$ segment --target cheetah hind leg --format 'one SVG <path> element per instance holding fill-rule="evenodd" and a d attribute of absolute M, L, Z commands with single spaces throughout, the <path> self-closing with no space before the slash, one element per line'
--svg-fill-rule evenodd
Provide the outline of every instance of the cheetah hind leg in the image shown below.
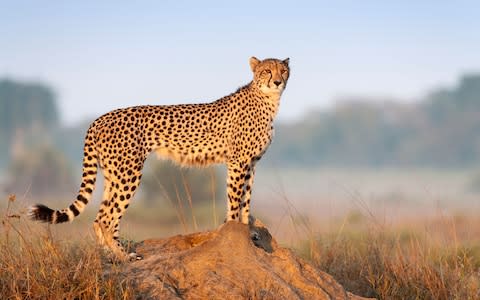
<path fill-rule="evenodd" d="M 120 241 L 119 230 L 120 221 L 136 191 L 140 183 L 141 177 L 141 172 L 137 172 L 124 177 L 119 185 L 117 182 L 114 187 L 112 184 L 112 190 L 110 194 L 110 201 L 103 200 L 102 206 L 97 216 L 96 222 L 100 228 L 106 245 L 116 257 L 122 261 L 131 260 L 129 261 L 142 259 L 143 258 L 134 252 L 126 254 L 127 252 Z"/>
<path fill-rule="evenodd" d="M 111 255 L 109 255 L 112 262 L 118 261 L 122 262 L 140 260 L 144 258 L 134 252 L 127 252 L 126 249 L 130 246 L 128 242 L 122 243 L 118 237 L 118 230 L 116 233 L 110 229 L 105 226 L 103 222 L 100 222 L 96 219 L 93 226 L 97 237 L 97 240 L 104 248 Z"/>
<path fill-rule="evenodd" d="M 107 220 L 107 214 L 110 210 L 110 203 L 112 202 L 113 190 L 114 185 L 112 183 L 108 175 L 104 171 L 104 187 L 102 199 L 103 199 L 98 213 L 93 225 L 94 232 L 96 236 L 97 243 L 102 246 L 109 253 L 114 253 L 115 259 L 126 260 L 128 259 L 127 255 L 123 249 L 112 243 L 113 237 L 108 228 L 106 218 Z"/>
<path fill-rule="evenodd" d="M 106 216 L 103 212 L 109 209 L 108 206 L 109 201 L 104 200 L 98 213 L 93 225 L 94 232 L 95 232 L 98 244 L 102 246 L 106 252 L 108 257 L 112 262 L 117 261 L 126 261 L 130 259 L 127 254 L 123 249 L 123 248 L 114 241 L 112 232 L 109 229 L 106 220 Z"/>
<path fill-rule="evenodd" d="M 100 209 L 93 225 L 94 232 L 96 236 L 97 242 L 99 245 L 106 247 L 106 241 L 104 235 L 104 230 L 100 224 L 100 219 L 103 217 L 104 213 L 108 208 L 108 204 L 111 198 L 113 186 L 111 181 L 108 175 L 104 171 L 104 181 L 102 201 Z"/>

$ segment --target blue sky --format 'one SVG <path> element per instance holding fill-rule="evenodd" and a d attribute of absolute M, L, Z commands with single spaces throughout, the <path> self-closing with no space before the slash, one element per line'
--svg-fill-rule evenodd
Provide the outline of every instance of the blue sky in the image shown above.
<path fill-rule="evenodd" d="M 143 104 L 162 104 L 211 101 L 231 92 L 252 79 L 247 60 L 250 56 L 290 58 L 292 74 L 280 108 L 279 118 L 285 120 L 298 118 L 309 109 L 330 107 L 344 96 L 392 97 L 404 101 L 415 101 L 436 86 L 452 86 L 464 72 L 480 72 L 480 2 L 469 1 L 291 1 L 22 1 L 0 1 L 0 77 L 45 81 L 57 89 L 63 120 L 68 124 L 99 115 L 115 108 Z"/>

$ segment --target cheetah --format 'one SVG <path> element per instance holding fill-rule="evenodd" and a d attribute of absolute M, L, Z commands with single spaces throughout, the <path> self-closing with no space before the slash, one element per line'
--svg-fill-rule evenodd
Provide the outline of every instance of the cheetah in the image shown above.
<path fill-rule="evenodd" d="M 279 108 L 280 97 L 286 86 L 290 74 L 289 59 L 280 60 L 272 58 L 261 60 L 251 56 L 249 62 L 253 75 L 253 80 L 233 93 L 210 103 L 174 105 L 145 105 L 114 110 L 101 116 L 90 125 L 85 136 L 82 181 L 76 200 L 67 208 L 60 210 L 54 210 L 42 204 L 33 205 L 28 212 L 31 219 L 53 224 L 71 221 L 82 212 L 90 200 L 95 186 L 97 171 L 99 166 L 104 176 L 104 185 L 102 201 L 94 223 L 94 231 L 98 242 L 110 249 L 114 256 L 123 259 L 133 259 L 123 248 L 119 240 L 119 222 L 138 188 L 142 177 L 142 170 L 147 156 L 153 152 L 163 158 L 169 159 L 183 166 L 204 166 L 217 163 L 225 163 L 227 168 L 227 214 L 226 221 L 235 221 L 248 224 L 251 195 L 256 163 L 260 160 L 270 144 L 273 136 L 273 121 Z"/>

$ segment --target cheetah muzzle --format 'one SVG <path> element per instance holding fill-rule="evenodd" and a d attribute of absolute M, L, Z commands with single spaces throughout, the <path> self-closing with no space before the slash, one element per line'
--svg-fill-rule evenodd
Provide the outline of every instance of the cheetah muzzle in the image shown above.
<path fill-rule="evenodd" d="M 67 208 L 60 210 L 53 210 L 41 204 L 30 207 L 30 218 L 53 224 L 71 221 L 82 212 L 91 199 L 95 185 L 98 167 L 102 171 L 104 178 L 104 190 L 101 206 L 94 222 L 94 229 L 98 242 L 108 247 L 117 258 L 126 259 L 137 256 L 127 255 L 119 240 L 119 222 L 133 197 L 141 181 L 144 162 L 150 153 L 155 152 L 161 157 L 170 159 L 184 166 L 204 166 L 217 163 L 225 163 L 227 167 L 227 221 L 239 221 L 248 225 L 250 206 L 250 201 L 256 163 L 260 160 L 270 144 L 273 136 L 273 122 L 278 110 L 281 95 L 285 88 L 289 77 L 289 60 L 267 59 L 262 60 L 252 57 L 249 62 L 253 75 L 253 80 L 233 93 L 210 103 L 175 105 L 148 105 L 117 109 L 101 116 L 90 125 L 85 137 L 82 181 L 76 200 Z"/>

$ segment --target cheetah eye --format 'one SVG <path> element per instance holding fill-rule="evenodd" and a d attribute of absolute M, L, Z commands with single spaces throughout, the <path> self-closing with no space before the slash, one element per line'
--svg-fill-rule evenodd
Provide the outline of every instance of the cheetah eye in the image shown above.
<path fill-rule="evenodd" d="M 283 74 L 284 74 L 288 71 L 286 69 L 282 69 L 281 72 Z"/>
<path fill-rule="evenodd" d="M 265 73 L 270 74 L 271 74 L 271 70 L 267 69 L 265 69 Z"/>

